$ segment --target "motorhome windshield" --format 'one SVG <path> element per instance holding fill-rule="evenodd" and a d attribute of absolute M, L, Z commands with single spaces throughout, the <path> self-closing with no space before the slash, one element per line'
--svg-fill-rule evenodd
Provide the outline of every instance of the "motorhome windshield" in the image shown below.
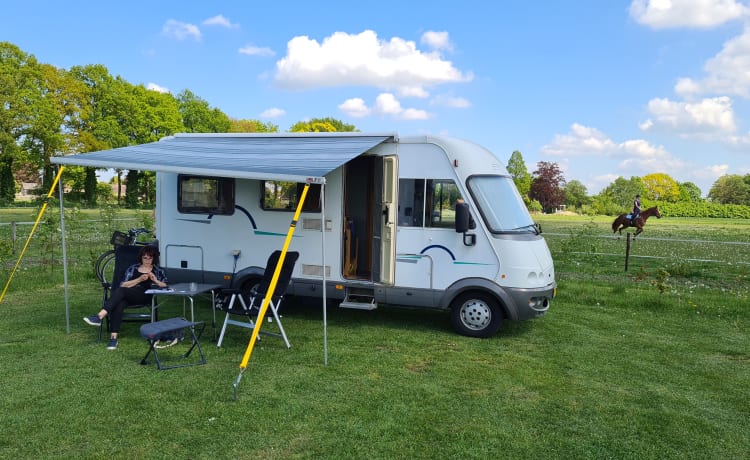
<path fill-rule="evenodd" d="M 469 190 L 490 231 L 494 233 L 537 233 L 537 228 L 527 210 L 522 198 L 518 192 L 511 177 L 505 176 L 474 176 L 468 179 Z"/>

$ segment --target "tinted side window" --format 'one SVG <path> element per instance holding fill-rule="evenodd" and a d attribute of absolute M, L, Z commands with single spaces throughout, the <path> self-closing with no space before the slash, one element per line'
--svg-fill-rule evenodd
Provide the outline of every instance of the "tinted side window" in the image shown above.
<path fill-rule="evenodd" d="M 261 208 L 265 210 L 274 210 L 295 212 L 305 184 L 301 183 L 284 181 L 262 181 L 261 184 Z M 321 184 L 311 184 L 305 199 L 302 210 L 304 212 L 321 212 L 320 196 L 321 190 Z"/>
<path fill-rule="evenodd" d="M 234 213 L 235 181 L 231 178 L 224 178 L 184 175 L 178 175 L 178 209 L 179 213 L 196 214 L 211 214 L 230 215 Z"/>

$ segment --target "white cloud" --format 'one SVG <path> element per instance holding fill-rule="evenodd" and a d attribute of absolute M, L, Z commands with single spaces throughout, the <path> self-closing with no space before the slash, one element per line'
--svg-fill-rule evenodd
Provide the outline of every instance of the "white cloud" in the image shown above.
<path fill-rule="evenodd" d="M 439 95 L 431 100 L 431 105 L 448 107 L 453 108 L 468 108 L 472 106 L 471 102 L 464 98 L 459 97 L 447 96 L 443 95 Z"/>
<path fill-rule="evenodd" d="M 162 29 L 163 34 L 181 41 L 190 38 L 200 41 L 202 36 L 200 30 L 196 25 L 182 22 L 170 18 L 164 25 Z"/>
<path fill-rule="evenodd" d="M 727 173 L 730 169 L 728 165 L 703 166 L 681 160 L 659 145 L 654 145 L 643 139 L 634 139 L 616 142 L 597 129 L 574 123 L 569 133 L 555 136 L 552 142 L 542 147 L 539 153 L 556 157 L 559 164 L 565 165 L 566 175 L 569 170 L 571 176 L 583 181 L 590 193 L 594 194 L 606 187 L 619 177 L 641 176 L 658 172 L 663 172 L 682 182 L 691 181 L 700 186 L 705 196 L 713 182 L 719 177 Z M 620 174 L 610 173 L 592 175 L 592 171 L 599 171 L 602 167 L 620 172 Z M 594 164 L 601 165 L 593 168 Z"/>
<path fill-rule="evenodd" d="M 695 103 L 674 101 L 664 98 L 655 98 L 648 102 L 648 111 L 653 117 L 640 125 L 644 131 L 665 131 L 672 132 L 684 137 L 711 136 L 735 132 L 736 126 L 732 102 L 729 97 L 724 97 L 707 98 Z"/>
<path fill-rule="evenodd" d="M 631 17 L 637 22 L 651 27 L 655 29 L 684 27 L 705 28 L 713 27 L 748 15 L 748 7 L 735 0 L 633 0 L 629 10 Z"/>
<path fill-rule="evenodd" d="M 284 116 L 286 113 L 286 111 L 282 109 L 277 108 L 273 107 L 275 108 L 270 108 L 263 111 L 259 116 L 260 118 L 271 119 L 278 118 Z"/>
<path fill-rule="evenodd" d="M 684 166 L 682 162 L 673 156 L 661 146 L 655 146 L 642 139 L 626 140 L 617 144 L 597 128 L 586 127 L 577 123 L 571 126 L 571 131 L 564 135 L 556 135 L 552 142 L 541 148 L 541 153 L 558 157 L 587 157 L 596 158 L 601 156 L 620 157 L 628 157 L 620 163 L 620 168 L 629 171 L 636 169 L 646 173 L 665 170 L 670 171 Z"/>
<path fill-rule="evenodd" d="M 451 51 L 453 50 L 453 46 L 449 38 L 448 32 L 442 31 L 443 32 L 427 31 L 421 36 L 420 42 L 429 46 L 434 49 Z"/>
<path fill-rule="evenodd" d="M 695 178 L 702 179 L 709 179 L 714 181 L 720 177 L 724 175 L 728 174 L 730 169 L 728 165 L 723 164 L 721 165 L 713 165 L 697 169 L 693 174 Z"/>
<path fill-rule="evenodd" d="M 275 54 L 274 51 L 269 48 L 264 48 L 258 47 L 251 45 L 247 45 L 237 50 L 241 54 L 259 56 L 272 56 Z"/>
<path fill-rule="evenodd" d="M 214 26 L 218 26 L 228 28 L 239 28 L 239 24 L 232 24 L 229 19 L 220 14 L 207 19 L 202 22 L 203 25 Z"/>
<path fill-rule="evenodd" d="M 420 109 L 410 108 L 404 109 L 401 105 L 400 101 L 391 93 L 383 93 L 378 95 L 372 108 L 368 107 L 363 99 L 359 98 L 352 98 L 339 105 L 338 108 L 348 115 L 354 117 L 360 118 L 371 115 L 383 115 L 402 120 L 423 120 L 431 118 L 429 112 Z"/>
<path fill-rule="evenodd" d="M 574 123 L 571 127 L 571 132 L 564 135 L 557 134 L 552 142 L 542 147 L 541 151 L 546 154 L 556 156 L 579 156 L 594 153 L 614 153 L 617 149 L 617 145 L 603 133 L 597 129 Z"/>
<path fill-rule="evenodd" d="M 386 115 L 390 115 L 403 120 L 422 120 L 429 119 L 430 117 L 429 113 L 423 110 L 415 109 L 413 108 L 403 109 L 400 103 L 393 94 L 387 93 L 383 93 L 376 98 L 375 107 L 372 112 Z"/>
<path fill-rule="evenodd" d="M 741 154 L 748 154 L 748 147 L 750 147 L 750 132 L 747 132 L 743 135 L 738 135 L 730 136 L 724 140 L 728 146 L 733 148 L 738 149 Z"/>
<path fill-rule="evenodd" d="M 146 85 L 147 89 L 159 92 L 160 93 L 170 93 L 170 90 L 155 83 L 150 82 Z"/>
<path fill-rule="evenodd" d="M 704 68 L 707 75 L 703 80 L 696 80 L 688 78 L 680 78 L 675 87 L 676 93 L 686 97 L 701 93 L 735 94 L 745 98 L 750 97 L 750 28 L 745 28 L 742 34 L 733 38 L 725 43 L 722 50 L 717 55 L 706 62 Z"/>
<path fill-rule="evenodd" d="M 275 80 L 279 86 L 291 89 L 306 89 L 320 87 L 349 86 L 366 86 L 395 91 L 402 96 L 427 95 L 427 88 L 443 84 L 468 82 L 474 78 L 471 72 L 465 73 L 455 68 L 450 61 L 443 60 L 438 51 L 426 53 L 419 50 L 414 42 L 395 37 L 387 41 L 379 39 L 374 31 L 367 30 L 355 35 L 339 32 L 334 33 L 320 42 L 305 36 L 296 36 L 287 43 L 287 55 L 277 62 Z"/>
<path fill-rule="evenodd" d="M 400 118 L 404 120 L 426 120 L 431 118 L 431 115 L 426 111 L 418 109 L 408 108 L 410 109 L 406 109 L 401 113 Z"/>
<path fill-rule="evenodd" d="M 633 157 L 650 161 L 657 160 L 668 160 L 672 157 L 662 146 L 655 146 L 642 139 L 635 139 L 633 140 L 627 140 L 617 145 L 617 154 L 630 155 Z"/>
<path fill-rule="evenodd" d="M 403 110 L 400 103 L 393 94 L 388 93 L 384 93 L 377 96 L 375 104 L 375 111 L 381 114 L 385 114 L 396 115 L 400 114 Z"/>
<path fill-rule="evenodd" d="M 367 116 L 371 114 L 371 110 L 367 106 L 364 100 L 360 98 L 352 98 L 345 101 L 337 107 L 342 111 L 351 117 L 360 118 Z"/>
<path fill-rule="evenodd" d="M 429 97 L 429 93 L 425 89 L 421 87 L 408 87 L 404 86 L 398 89 L 398 91 L 400 96 L 405 97 L 425 98 Z"/>

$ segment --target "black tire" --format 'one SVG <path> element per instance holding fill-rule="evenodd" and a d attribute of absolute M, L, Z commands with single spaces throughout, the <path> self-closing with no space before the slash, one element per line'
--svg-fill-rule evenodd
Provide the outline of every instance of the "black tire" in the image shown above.
<path fill-rule="evenodd" d="M 111 283 L 114 272 L 114 268 L 115 250 L 108 250 L 100 255 L 94 267 L 96 278 L 103 283 Z"/>
<path fill-rule="evenodd" d="M 479 292 L 466 292 L 455 298 L 451 305 L 451 321 L 456 332 L 462 335 L 478 338 L 487 338 L 493 335 L 500 329 L 504 316 L 503 310 L 497 300 L 487 294 Z"/>
<path fill-rule="evenodd" d="M 248 303 L 248 307 L 249 307 L 256 312 L 259 310 L 263 300 L 263 298 L 256 298 L 251 307 L 250 300 L 252 297 L 254 292 L 258 290 L 262 281 L 261 277 L 252 276 L 243 281 L 240 288 L 242 295 Z"/>
<path fill-rule="evenodd" d="M 242 281 L 240 288 L 242 294 L 245 298 L 249 298 L 251 296 L 254 289 L 257 290 L 262 282 L 262 278 L 253 276 L 252 276 Z"/>

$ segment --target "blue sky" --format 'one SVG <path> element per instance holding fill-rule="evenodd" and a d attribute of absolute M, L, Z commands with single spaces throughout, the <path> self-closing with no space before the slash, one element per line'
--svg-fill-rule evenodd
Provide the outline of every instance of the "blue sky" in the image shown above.
<path fill-rule="evenodd" d="M 520 151 L 531 173 L 539 160 L 559 163 L 567 180 L 580 180 L 593 195 L 617 178 L 664 172 L 680 182 L 695 182 L 705 195 L 721 174 L 750 174 L 750 0 L 691 0 L 461 1 L 296 2 L 204 1 L 5 1 L 0 19 L 0 41 L 9 41 L 42 61 L 65 69 L 75 65 L 102 64 L 129 82 L 176 94 L 186 88 L 232 117 L 276 123 L 283 132 L 297 121 L 329 116 L 357 126 L 362 132 L 396 132 L 401 135 L 444 134 L 472 140 L 492 150 L 505 163 L 515 149 Z"/>

